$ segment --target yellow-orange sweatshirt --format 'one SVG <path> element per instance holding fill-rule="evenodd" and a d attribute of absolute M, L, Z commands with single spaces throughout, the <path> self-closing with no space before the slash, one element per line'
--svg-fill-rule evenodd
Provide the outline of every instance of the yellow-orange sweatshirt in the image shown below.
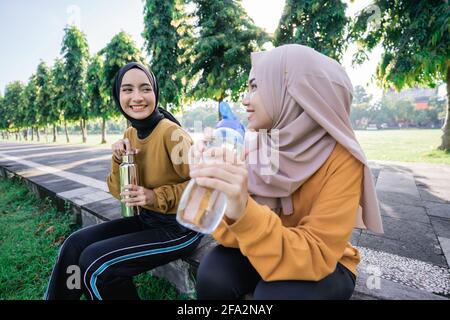
<path fill-rule="evenodd" d="M 143 140 L 138 138 L 136 129 L 131 127 L 126 130 L 124 134 L 124 138 L 128 138 L 132 148 L 140 150 L 135 160 L 139 171 L 139 185 L 148 189 L 152 189 L 155 194 L 155 201 L 153 205 L 143 207 L 148 209 L 162 213 L 176 213 L 181 196 L 189 180 L 189 167 L 187 158 L 185 158 L 177 163 L 177 157 L 187 157 L 188 153 L 189 148 L 192 144 L 192 140 L 187 132 L 186 132 L 176 124 L 166 119 L 162 119 L 158 124 L 151 134 Z M 107 183 L 111 194 L 118 199 L 120 199 L 119 181 L 119 164 L 113 155 L 111 172 L 107 178 Z"/>
<path fill-rule="evenodd" d="M 292 215 L 277 215 L 266 206 L 260 205 L 250 197 L 244 213 L 242 217 L 230 225 L 224 219 L 212 235 L 223 246 L 238 248 L 248 259 L 265 281 L 288 280 L 306 280 L 317 281 L 322 279 L 333 272 L 338 261 L 355 274 L 360 258 L 359 252 L 349 242 L 354 227 L 362 189 L 363 169 L 363 164 L 355 158 L 343 147 L 338 143 L 327 160 L 318 171 L 305 182 L 292 196 L 294 211 Z"/>

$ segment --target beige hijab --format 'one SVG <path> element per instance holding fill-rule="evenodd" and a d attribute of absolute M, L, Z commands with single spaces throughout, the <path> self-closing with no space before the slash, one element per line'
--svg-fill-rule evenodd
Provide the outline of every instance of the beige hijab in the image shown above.
<path fill-rule="evenodd" d="M 264 165 L 260 163 L 248 164 L 249 174 L 249 191 L 254 199 L 261 204 L 267 205 L 275 211 L 288 215 L 293 213 L 293 209 L 291 195 L 323 165 L 335 147 L 336 141 L 348 150 L 353 156 L 364 164 L 364 175 L 363 188 L 356 227 L 367 228 L 374 232 L 382 233 L 383 229 L 372 175 L 365 156 L 355 137 L 349 118 L 353 90 L 351 82 L 342 66 L 334 60 L 306 46 L 293 44 L 283 46 L 267 51 L 252 53 L 252 68 L 249 79 L 255 78 L 257 86 L 265 108 L 272 120 L 272 128 L 269 132 L 269 149 L 278 150 L 277 172 L 270 174 L 263 174 Z M 274 128 L 278 130 L 278 143 L 274 138 L 275 132 Z M 268 167 L 275 167 L 270 159 Z"/>

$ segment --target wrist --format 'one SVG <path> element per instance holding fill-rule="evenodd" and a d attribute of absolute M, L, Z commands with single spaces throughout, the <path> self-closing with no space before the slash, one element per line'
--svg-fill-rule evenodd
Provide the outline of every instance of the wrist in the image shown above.
<path fill-rule="evenodd" d="M 226 213 L 224 217 L 227 219 L 225 221 L 230 225 L 242 218 L 243 215 L 245 214 L 248 202 L 248 195 L 243 202 L 242 200 L 242 206 L 240 210 L 233 210 L 232 214 L 231 215 Z"/>
<path fill-rule="evenodd" d="M 155 196 L 156 196 L 154 191 L 151 189 L 146 189 L 147 191 L 147 198 L 146 196 L 147 200 L 147 205 L 153 205 L 155 200 Z"/>

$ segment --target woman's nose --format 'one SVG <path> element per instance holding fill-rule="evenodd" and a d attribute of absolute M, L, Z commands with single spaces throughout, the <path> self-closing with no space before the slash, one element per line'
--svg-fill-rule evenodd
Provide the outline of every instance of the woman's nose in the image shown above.
<path fill-rule="evenodd" d="M 249 97 L 249 93 L 246 93 L 244 96 L 243 101 L 242 99 L 242 103 L 244 106 L 248 106 L 250 101 Z"/>
<path fill-rule="evenodd" d="M 133 94 L 132 101 L 142 101 L 143 99 L 142 95 L 138 92 L 136 92 Z"/>

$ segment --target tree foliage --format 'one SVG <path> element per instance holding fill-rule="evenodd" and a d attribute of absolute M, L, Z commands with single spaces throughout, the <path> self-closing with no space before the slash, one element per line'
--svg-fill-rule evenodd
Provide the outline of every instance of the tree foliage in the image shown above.
<path fill-rule="evenodd" d="M 196 7 L 194 14 L 197 20 L 195 27 L 198 36 L 192 50 L 192 58 L 190 70 L 191 77 L 195 77 L 195 83 L 191 89 L 192 99 L 212 99 L 220 101 L 226 98 L 231 98 L 234 102 L 238 99 L 240 94 L 245 90 L 251 65 L 250 56 L 251 52 L 260 50 L 262 46 L 268 39 L 268 35 L 255 25 L 242 7 L 240 1 L 234 0 L 194 0 Z"/>
<path fill-rule="evenodd" d="M 284 44 L 296 43 L 308 46 L 340 62 L 347 43 L 344 41 L 345 31 L 349 21 L 345 14 L 346 4 L 339 0 L 287 0 L 277 29 L 275 33 L 274 43 L 275 47 Z"/>
<path fill-rule="evenodd" d="M 144 31 L 142 34 L 145 40 L 145 46 L 147 51 L 151 58 L 150 62 L 150 66 L 158 81 L 160 89 L 159 101 L 161 106 L 169 109 L 174 112 L 178 111 L 183 101 L 185 92 L 184 86 L 187 82 L 187 78 L 185 73 L 187 56 L 189 51 L 189 46 L 192 42 L 192 30 L 188 15 L 186 13 L 184 0 L 168 0 L 163 2 L 155 0 L 146 0 L 144 6 Z"/>
<path fill-rule="evenodd" d="M 64 29 L 65 33 L 62 45 L 61 53 L 64 58 L 64 81 L 64 99 L 65 103 L 64 114 L 65 119 L 74 121 L 88 118 L 86 100 L 86 89 L 85 80 L 87 67 L 89 56 L 88 44 L 85 36 L 76 26 L 71 26 Z"/>
<path fill-rule="evenodd" d="M 135 43 L 132 39 L 130 35 L 122 31 L 114 36 L 104 49 L 103 49 L 98 53 L 104 56 L 103 81 L 105 88 L 105 93 L 107 96 L 108 101 L 112 101 L 112 90 L 114 79 L 119 69 L 128 63 L 134 61 L 145 65 L 146 63 Z M 117 110 L 111 106 L 111 114 L 117 116 L 120 114 Z"/>
<path fill-rule="evenodd" d="M 395 87 L 398 91 L 405 87 L 420 86 L 433 87 L 442 82 L 447 82 L 447 95 L 450 88 L 450 8 L 447 0 L 422 0 L 418 1 L 398 0 L 375 0 L 372 8 L 379 12 L 379 17 L 371 23 L 367 23 L 373 15 L 373 10 L 364 10 L 357 15 L 350 27 L 349 40 L 354 41 L 359 45 L 359 49 L 353 58 L 356 63 L 363 63 L 367 58 L 367 53 L 380 44 L 384 51 L 377 69 L 376 76 L 380 85 L 386 88 Z M 441 148 L 450 151 L 450 125 L 447 112 L 447 120 L 443 128 L 444 132 Z"/>

